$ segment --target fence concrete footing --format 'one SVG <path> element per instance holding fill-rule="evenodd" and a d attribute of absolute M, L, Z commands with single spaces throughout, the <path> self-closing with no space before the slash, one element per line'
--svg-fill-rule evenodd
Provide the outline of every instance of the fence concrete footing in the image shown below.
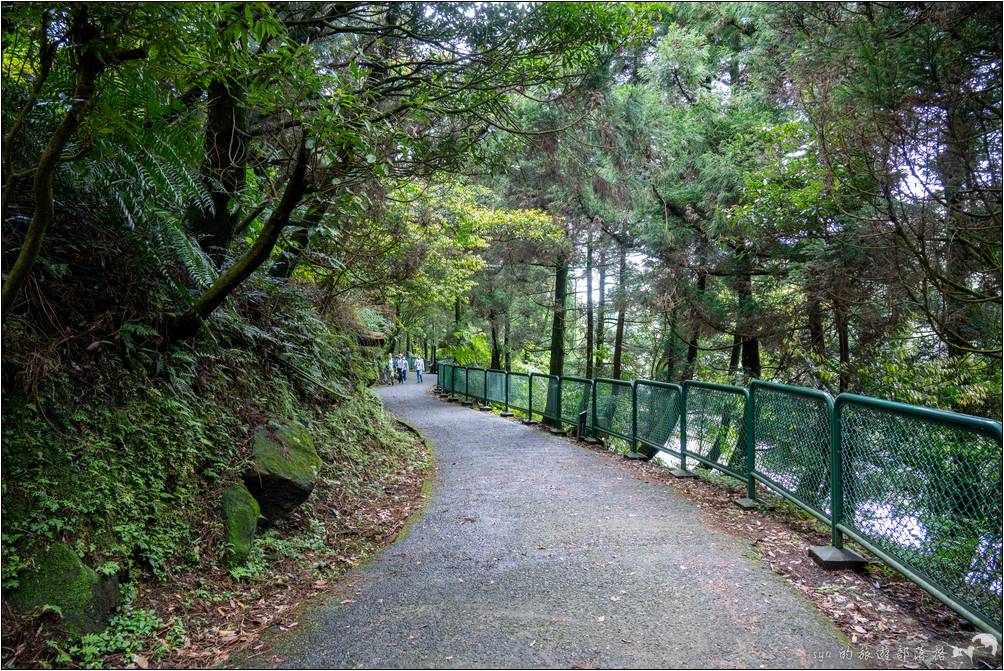
<path fill-rule="evenodd" d="M 471 401 L 462 401 L 461 404 L 462 406 L 467 407 L 471 407 L 473 406 L 473 402 Z"/>
<path fill-rule="evenodd" d="M 554 435 L 567 435 L 567 433 L 565 429 L 556 427 L 551 427 L 549 430 L 550 433 Z"/>
<path fill-rule="evenodd" d="M 592 445 L 602 444 L 602 441 L 594 437 L 585 436 L 581 439 L 584 443 Z"/>
<path fill-rule="evenodd" d="M 482 405 L 478 404 L 478 410 L 483 411 L 490 411 L 491 409 L 492 408 L 488 405 Z"/>
<path fill-rule="evenodd" d="M 808 556 L 814 560 L 821 568 L 828 570 L 850 570 L 860 569 L 867 563 L 865 559 L 856 553 L 845 548 L 837 548 L 833 546 L 811 546 L 808 551 Z"/>
<path fill-rule="evenodd" d="M 760 509 L 767 508 L 760 501 L 747 497 L 743 497 L 735 500 L 736 505 L 743 509 Z"/>
<path fill-rule="evenodd" d="M 670 474 L 678 478 L 692 478 L 697 477 L 697 474 L 691 471 L 677 468 L 670 469 Z"/>
<path fill-rule="evenodd" d="M 650 458 L 645 453 L 633 451 L 630 451 L 624 455 L 624 458 L 631 460 L 647 460 Z"/>
<path fill-rule="evenodd" d="M 530 419 L 521 420 L 523 424 L 529 426 L 534 425 L 539 423 L 535 420 Z"/>
<path fill-rule="evenodd" d="M 510 417 L 514 416 L 513 412 L 505 411 L 501 413 L 500 414 L 501 417 Z"/>

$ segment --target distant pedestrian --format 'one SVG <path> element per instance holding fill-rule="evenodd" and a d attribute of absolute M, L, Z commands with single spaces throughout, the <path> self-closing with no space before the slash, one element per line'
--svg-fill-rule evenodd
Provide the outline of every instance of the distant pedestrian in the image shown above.
<path fill-rule="evenodd" d="M 407 360 L 399 353 L 396 362 L 396 369 L 398 382 L 402 383 L 406 382 L 407 371 L 408 369 Z"/>
<path fill-rule="evenodd" d="M 397 376 L 395 360 L 393 354 L 389 352 L 387 361 L 384 367 L 384 371 L 387 384 L 393 385 L 396 377 Z"/>
<path fill-rule="evenodd" d="M 424 360 L 420 356 L 416 356 L 414 362 L 414 366 L 416 374 L 417 383 L 423 383 L 424 379 L 423 376 L 425 368 Z"/>

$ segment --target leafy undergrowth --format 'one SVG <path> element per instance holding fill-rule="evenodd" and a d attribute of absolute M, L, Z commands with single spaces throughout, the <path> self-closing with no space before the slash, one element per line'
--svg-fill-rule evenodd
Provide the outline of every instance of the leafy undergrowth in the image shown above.
<path fill-rule="evenodd" d="M 409 516 L 422 504 L 422 486 L 432 459 L 424 442 L 389 419 L 376 398 L 368 392 L 318 413 L 311 426 L 322 462 L 321 476 L 309 501 L 287 519 L 259 532 L 247 565 L 228 571 L 222 568 L 223 532 L 215 505 L 205 505 L 206 501 L 218 501 L 225 481 L 202 493 L 203 506 L 190 514 L 184 526 L 193 561 L 167 576 L 147 576 L 128 582 L 125 602 L 104 632 L 78 638 L 62 637 L 54 614 L 26 617 L 5 611 L 5 666 L 51 665 L 93 668 L 110 666 L 131 668 L 211 666 L 256 643 L 260 634 L 273 626 L 292 628 L 295 607 L 312 596 L 329 590 L 339 576 L 395 537 Z"/>
<path fill-rule="evenodd" d="M 14 590 L 36 554 L 49 543 L 67 543 L 88 566 L 120 580 L 123 598 L 106 631 L 81 637 L 68 636 L 61 628 L 59 612 L 17 614 L 4 607 L 3 666 L 201 666 L 219 662 L 231 652 L 249 645 L 260 631 L 285 618 L 304 598 L 327 589 L 334 579 L 393 537 L 420 500 L 423 475 L 430 462 L 424 442 L 390 418 L 368 386 L 375 380 L 377 351 L 359 346 L 354 305 L 322 318 L 312 298 L 299 288 L 261 280 L 222 315 L 212 336 L 191 344 L 160 350 L 153 330 L 132 321 L 99 338 L 92 329 L 52 347 L 57 336 L 15 319 L 5 326 L 2 425 L 3 590 Z M 310 432 L 322 462 L 321 476 L 308 502 L 288 519 L 260 532 L 247 565 L 228 573 L 222 566 L 225 547 L 220 510 L 222 493 L 249 468 L 255 430 L 271 421 L 296 422 Z"/>

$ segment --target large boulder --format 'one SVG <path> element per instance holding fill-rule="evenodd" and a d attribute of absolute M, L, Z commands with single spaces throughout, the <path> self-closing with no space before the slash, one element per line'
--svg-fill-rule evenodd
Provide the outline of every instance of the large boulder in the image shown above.
<path fill-rule="evenodd" d="M 222 512 L 227 546 L 225 560 L 227 567 L 232 568 L 243 565 L 246 561 L 251 549 L 260 513 L 259 504 L 243 483 L 231 487 L 224 492 L 222 499 Z"/>
<path fill-rule="evenodd" d="M 34 567 L 19 576 L 19 586 L 7 595 L 10 605 L 19 610 L 26 611 L 45 606 L 57 606 L 62 616 L 62 624 L 69 633 L 76 635 L 99 632 L 104 629 L 110 615 L 119 603 L 119 581 L 114 577 L 102 576 L 82 563 L 74 551 L 67 544 L 57 543 L 35 557 Z"/>
<path fill-rule="evenodd" d="M 304 427 L 297 425 L 283 425 L 272 431 L 262 428 L 256 433 L 253 449 L 253 469 L 244 475 L 244 482 L 251 494 L 259 503 L 262 516 L 270 522 L 283 518 L 308 498 L 317 480 L 321 462 L 310 435 Z"/>

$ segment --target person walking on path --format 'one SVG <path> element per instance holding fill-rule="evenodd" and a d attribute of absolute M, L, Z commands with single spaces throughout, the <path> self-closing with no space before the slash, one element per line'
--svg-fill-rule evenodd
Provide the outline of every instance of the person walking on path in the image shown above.
<path fill-rule="evenodd" d="M 386 379 L 386 384 L 393 385 L 397 374 L 396 371 L 396 366 L 394 357 L 392 353 L 388 353 L 388 358 L 384 367 L 384 371 Z"/>
<path fill-rule="evenodd" d="M 423 374 L 424 374 L 425 366 L 424 361 L 421 356 L 416 356 L 414 362 L 414 366 L 416 374 L 416 379 L 417 383 L 423 383 L 424 379 Z"/>
<path fill-rule="evenodd" d="M 408 367 L 407 361 L 403 355 L 399 354 L 396 363 L 398 381 L 402 383 L 406 382 Z"/>

